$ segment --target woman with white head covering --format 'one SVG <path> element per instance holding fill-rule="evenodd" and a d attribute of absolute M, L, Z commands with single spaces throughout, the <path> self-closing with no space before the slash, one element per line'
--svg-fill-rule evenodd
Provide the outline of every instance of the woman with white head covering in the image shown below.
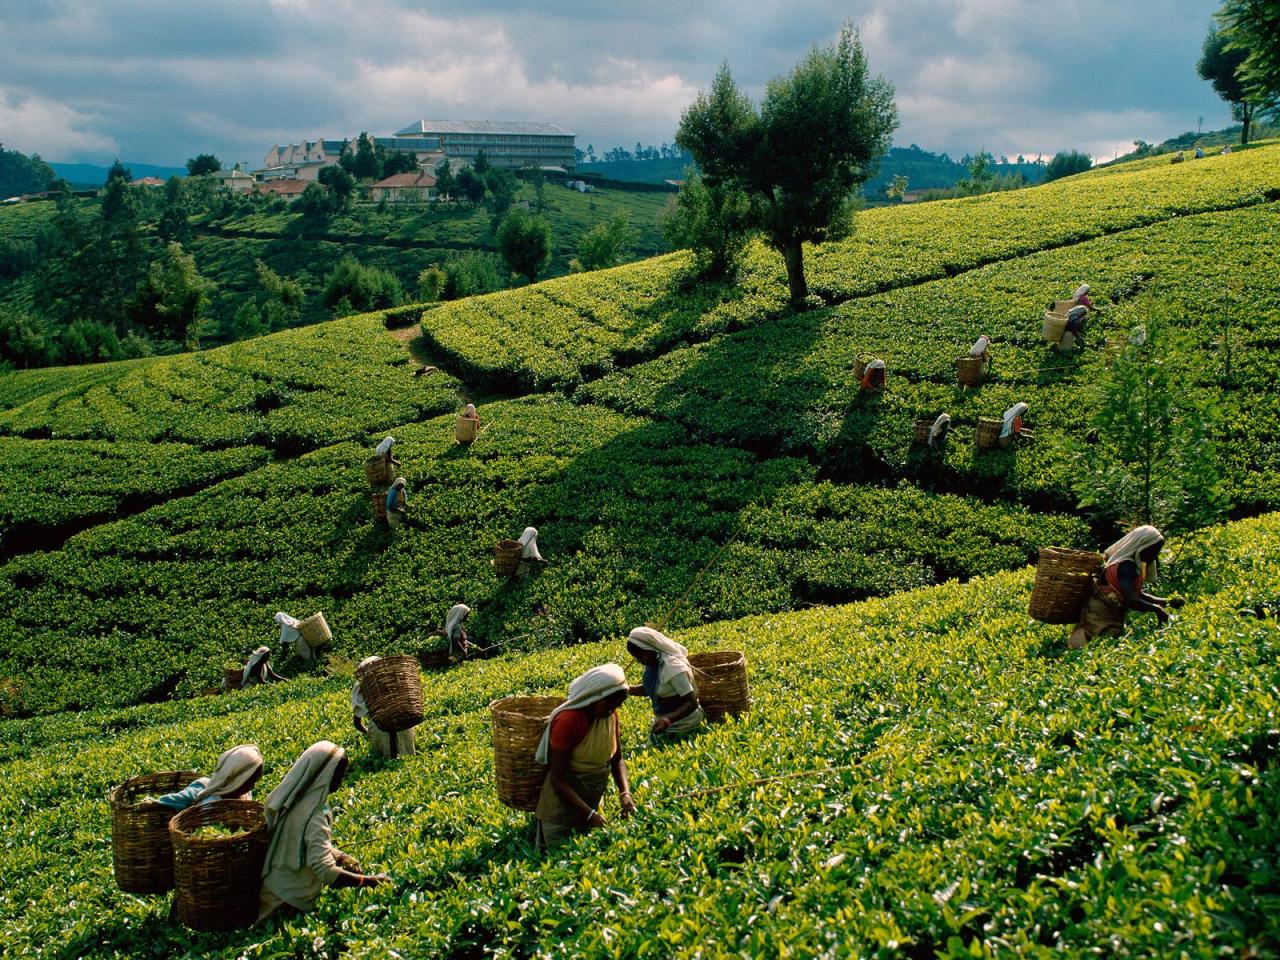
<path fill-rule="evenodd" d="M 299 629 L 301 621 L 282 611 L 275 613 L 274 619 L 276 624 L 280 626 L 279 642 L 283 647 L 294 646 L 298 653 L 306 659 L 310 659 L 312 655 L 312 650 L 302 637 Z"/>
<path fill-rule="evenodd" d="M 448 612 L 442 633 L 447 639 L 450 656 L 466 657 L 470 651 L 469 639 L 464 625 L 471 612 L 471 608 L 461 602 L 452 606 Z"/>
<path fill-rule="evenodd" d="M 270 665 L 270 648 L 266 646 L 259 646 L 250 656 L 246 662 L 242 671 L 241 687 L 246 687 L 256 684 L 264 684 L 272 682 L 282 681 L 286 679 L 274 672 Z"/>
<path fill-rule="evenodd" d="M 1157 576 L 1156 562 L 1164 544 L 1163 534 L 1153 526 L 1145 525 L 1136 528 L 1106 549 L 1102 576 L 1084 605 L 1078 627 L 1069 637 L 1068 647 L 1079 650 L 1090 638 L 1102 636 L 1118 636 L 1123 632 L 1127 610 L 1154 612 L 1162 626 L 1168 622 L 1170 600 L 1144 592 L 1144 585 Z"/>
<path fill-rule="evenodd" d="M 255 745 L 247 744 L 234 747 L 224 752 L 219 758 L 211 776 L 198 778 L 182 790 L 157 797 L 155 801 L 178 812 L 196 803 L 205 804 L 221 799 L 252 799 L 251 791 L 263 772 L 263 757 Z"/>
<path fill-rule="evenodd" d="M 1029 410 L 1026 403 L 1019 402 L 1007 409 L 1002 416 L 1003 422 L 998 442 L 1005 447 L 1021 434 L 1023 429 L 1023 418 Z"/>
<path fill-rule="evenodd" d="M 968 355 L 974 358 L 987 358 L 989 354 L 989 349 L 991 341 L 989 336 L 982 334 L 970 348 Z"/>
<path fill-rule="evenodd" d="M 395 438 L 391 436 L 387 436 L 376 446 L 375 450 L 376 454 L 382 457 L 384 462 L 384 466 L 389 470 L 391 467 L 400 465 L 400 461 L 392 454 L 392 448 L 395 442 Z"/>
<path fill-rule="evenodd" d="M 1072 295 L 1072 299 L 1075 304 L 1083 306 L 1087 309 L 1093 309 L 1094 306 L 1089 296 L 1091 286 L 1087 283 L 1081 283 Z"/>
<path fill-rule="evenodd" d="M 479 421 L 478 413 L 474 404 L 472 403 L 468 403 L 460 415 L 461 418 L 472 420 Z"/>
<path fill-rule="evenodd" d="M 886 376 L 886 367 L 883 359 L 875 358 L 867 363 L 860 381 L 860 386 L 863 391 L 874 391 L 884 388 Z"/>
<path fill-rule="evenodd" d="M 352 686 L 351 701 L 354 727 L 367 738 L 371 746 L 384 757 L 411 756 L 416 755 L 416 735 L 413 727 L 393 734 L 380 728 L 370 715 L 369 709 L 358 678 Z M 361 661 L 357 668 L 357 676 L 360 669 L 381 659 L 375 655 Z"/>
<path fill-rule="evenodd" d="M 628 816 L 635 811 L 622 752 L 617 710 L 630 691 L 622 667 L 611 663 L 587 671 L 570 683 L 567 700 L 551 712 L 534 760 L 549 767 L 535 811 L 538 826 L 537 843 L 543 849 L 554 848 L 575 834 L 606 825 L 600 809 L 611 775 L 619 791 L 622 816 Z"/>
<path fill-rule="evenodd" d="M 537 543 L 538 530 L 531 526 L 526 528 L 518 539 L 522 546 L 521 561 L 526 562 L 545 562 L 539 551 Z"/>
<path fill-rule="evenodd" d="M 946 441 L 950 429 L 951 421 L 949 414 L 941 413 L 930 428 L 928 436 L 928 446 L 935 450 L 941 450 Z"/>
<path fill-rule="evenodd" d="M 343 749 L 330 741 L 320 741 L 310 747 L 299 757 L 278 787 L 267 797 L 265 815 L 271 835 L 262 874 L 259 922 L 285 905 L 303 912 L 311 911 L 323 886 L 352 887 L 376 886 L 389 880 L 386 876 L 362 874 L 358 861 L 337 849 L 331 839 L 332 815 L 327 802 L 328 795 L 340 787 L 348 766 L 348 759 Z"/>
<path fill-rule="evenodd" d="M 407 521 L 407 490 L 405 478 L 400 477 L 393 482 L 386 495 L 386 516 L 388 527 L 393 531 L 398 530 Z"/>
<path fill-rule="evenodd" d="M 649 697 L 654 713 L 650 739 L 682 736 L 693 732 L 706 717 L 698 701 L 693 671 L 686 648 L 652 627 L 644 626 L 632 630 L 628 636 L 627 649 L 630 655 L 644 666 L 643 684 L 629 688 L 632 695 Z"/>

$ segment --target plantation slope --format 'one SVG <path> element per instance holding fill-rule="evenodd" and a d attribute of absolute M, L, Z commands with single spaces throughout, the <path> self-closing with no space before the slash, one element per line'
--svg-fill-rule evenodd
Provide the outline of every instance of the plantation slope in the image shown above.
<path fill-rule="evenodd" d="M 481 663 L 427 678 L 420 755 L 391 764 L 369 758 L 350 726 L 346 684 L 304 687 L 315 698 L 293 699 L 287 686 L 195 702 L 24 723 L 24 750 L 3 762 L 0 916 L 7 956 L 109 957 L 138 955 L 407 957 L 564 956 L 710 958 L 774 956 L 1272 956 L 1280 947 L 1279 625 L 1236 613 L 1280 580 L 1280 517 L 1266 516 L 1204 533 L 1164 565 L 1165 575 L 1191 599 L 1172 626 L 1158 633 L 1140 616 L 1128 634 L 1067 654 L 1063 628 L 1037 625 L 1025 617 L 1030 569 L 859 604 L 705 627 L 678 636 L 693 649 L 745 649 L 751 666 L 752 713 L 671 748 L 644 747 L 647 704 L 632 700 L 622 710 L 624 741 L 640 811 L 631 822 L 617 821 L 615 796 L 605 802 L 610 831 L 577 839 L 550 859 L 532 854 L 529 818 L 503 808 L 494 796 L 486 703 L 517 691 L 556 693 L 582 668 L 625 656 L 620 641 Z M 260 794 L 275 786 L 298 751 L 322 736 L 345 743 L 357 758 L 344 788 L 333 797 L 336 842 L 396 880 L 378 891 L 325 891 L 315 913 L 236 934 L 194 934 L 168 920 L 168 899 L 123 896 L 112 887 L 106 789 L 126 776 L 183 763 L 205 768 L 230 743 L 256 741 L 268 759 Z M 748 787 L 744 780 L 830 769 L 818 775 Z M 680 794 L 719 787 L 730 789 L 681 801 Z"/>
<path fill-rule="evenodd" d="M 44 368 L 0 373 L 0 410 L 7 411 L 49 394 L 59 392 L 82 391 L 95 384 L 114 380 L 126 370 L 150 362 L 147 358 L 59 368 Z"/>
<path fill-rule="evenodd" d="M 1187 386 L 1213 396 L 1222 410 L 1220 458 L 1238 507 L 1252 511 L 1280 507 L 1280 400 L 1275 389 L 1280 360 L 1280 262 L 1275 255 L 1275 238 L 1280 236 L 1280 205 L 1268 204 L 1237 211 L 1198 215 L 973 270 L 961 276 L 796 315 L 669 353 L 581 386 L 576 399 L 679 423 L 699 442 L 730 443 L 764 452 L 808 456 L 840 476 L 928 478 L 941 489 L 979 490 L 1069 510 L 1075 501 L 1068 487 L 1070 466 L 1056 439 L 1084 436 L 1094 411 L 1091 387 L 1106 369 L 1102 347 L 1108 338 L 1122 339 L 1156 313 L 1176 339 Z M 1065 356 L 1047 348 L 1040 337 L 1043 302 L 1054 291 L 1068 291 L 1078 279 L 1089 279 L 1102 312 L 1089 321 L 1084 352 Z M 995 417 L 1018 400 L 1029 404 L 1036 442 L 974 457 L 973 431 L 979 416 Z M 912 439 L 913 420 L 948 410 L 955 428 L 942 471 Z M 954 362 L 982 332 L 993 337 L 994 362 L 986 384 L 966 391 L 955 380 Z M 890 371 L 883 395 L 863 397 L 850 371 L 859 356 L 884 357 Z"/>
<path fill-rule="evenodd" d="M 548 398 L 485 405 L 489 428 L 470 449 L 453 442 L 452 415 L 394 428 L 416 525 L 394 536 L 373 521 L 363 464 L 368 446 L 341 444 L 257 470 L 68 539 L 61 549 L 16 557 L 0 569 L 1 713 L 37 713 L 187 696 L 218 681 L 220 664 L 272 639 L 274 611 L 326 611 L 339 651 L 356 658 L 391 644 L 416 652 L 455 601 L 474 607 L 470 625 L 476 643 L 521 650 L 602 638 L 649 619 L 678 626 L 818 603 L 838 602 L 1024 565 L 1042 543 L 1086 544 L 1090 533 L 1080 519 L 922 492 L 906 484 L 888 490 L 819 483 L 810 464 L 791 457 L 765 461 L 733 448 L 688 445 L 680 428 Z M 502 581 L 491 570 L 492 544 L 533 524 L 548 565 L 522 580 Z"/>
<path fill-rule="evenodd" d="M 864 211 L 858 215 L 852 238 L 812 248 L 807 255 L 810 290 L 828 302 L 838 302 L 945 277 L 986 265 L 1192 214 L 1250 206 L 1280 198 L 1280 145 L 1181 165 L 1096 177 L 1084 175 L 1035 188 L 957 200 Z M 549 281 L 529 288 L 449 303 L 422 318 L 427 343 L 475 382 L 506 391 L 569 388 L 614 366 L 653 357 L 675 346 L 775 319 L 785 312 L 787 293 L 780 259 L 758 243 L 752 247 L 738 282 L 731 287 L 693 282 L 684 277 L 689 255 L 682 253 L 616 269 Z M 1069 275 L 1039 297 L 1041 304 L 1068 293 L 1082 277 Z"/>
<path fill-rule="evenodd" d="M 41 372 L 40 384 L 56 384 L 61 373 L 75 386 L 65 390 L 54 389 L 0 414 L 0 434 L 33 437 L 130 440 L 170 440 L 210 448 L 257 444 L 288 455 L 359 437 L 382 427 L 457 408 L 457 381 L 443 373 L 414 379 L 412 360 L 394 340 L 386 336 L 381 312 L 284 332 L 207 351 L 113 365 L 110 376 L 100 381 L 80 375 L 81 368 Z M 0 377 L 0 392 L 4 391 L 7 377 Z"/>

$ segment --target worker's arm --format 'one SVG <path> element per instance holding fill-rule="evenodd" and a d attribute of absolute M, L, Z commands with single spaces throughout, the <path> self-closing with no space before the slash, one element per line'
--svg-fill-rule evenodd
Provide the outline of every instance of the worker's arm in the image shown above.
<path fill-rule="evenodd" d="M 641 697 L 642 696 L 648 696 L 643 686 L 644 685 L 631 685 L 629 688 L 629 696 Z"/>
<path fill-rule="evenodd" d="M 367 730 L 364 723 L 363 718 L 353 715 L 353 725 L 357 731 L 363 734 L 367 734 Z"/>
<path fill-rule="evenodd" d="M 599 812 L 592 809 L 577 793 L 567 776 L 571 752 L 551 747 L 550 752 L 549 777 L 553 789 L 562 801 L 581 816 L 583 822 L 593 826 L 604 826 L 605 822 Z"/>
<path fill-rule="evenodd" d="M 630 816 L 635 810 L 635 805 L 630 791 L 627 771 L 620 743 L 618 749 L 610 762 L 612 775 L 619 792 L 621 812 L 624 817 Z"/>
<path fill-rule="evenodd" d="M 1165 601 L 1152 597 L 1138 589 L 1136 567 L 1127 562 L 1122 564 L 1118 572 L 1118 578 L 1122 594 L 1129 609 L 1155 613 L 1159 621 L 1162 625 L 1168 622 L 1169 616 L 1163 605 Z"/>
<path fill-rule="evenodd" d="M 269 665 L 265 668 L 266 678 L 271 681 L 284 681 L 288 679 L 276 673 Z"/>
<path fill-rule="evenodd" d="M 687 717 L 697 710 L 699 705 L 696 694 L 691 692 L 680 697 L 680 703 L 678 707 L 669 713 L 656 717 L 651 728 L 654 733 L 661 733 L 675 723 Z"/>

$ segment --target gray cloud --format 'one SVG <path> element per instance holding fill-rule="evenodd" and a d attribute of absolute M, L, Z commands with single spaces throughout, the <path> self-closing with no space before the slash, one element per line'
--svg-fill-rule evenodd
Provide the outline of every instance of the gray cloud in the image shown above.
<path fill-rule="evenodd" d="M 175 163 L 208 149 L 229 160 L 257 162 L 273 142 L 368 131 L 386 134 L 419 117 L 538 119 L 560 123 L 597 147 L 670 141 L 681 110 L 725 60 L 746 88 L 757 96 L 768 78 L 790 68 L 813 43 L 830 41 L 846 17 L 860 25 L 873 68 L 896 84 L 902 123 L 897 140 L 958 154 L 984 146 L 997 152 L 1050 152 L 1071 146 L 1106 155 L 1136 137 L 1156 139 L 1194 126 L 1199 114 L 1213 127 L 1228 121 L 1226 108 L 1194 73 L 1194 62 L 1214 4 L 1181 0 L 1136 5 L 1092 0 L 803 0 L 620 3 L 547 0 L 537 4 L 494 0 L 217 0 L 189 5 L 163 0 L 0 0 L 0 141 L 56 159 L 128 159 Z"/>

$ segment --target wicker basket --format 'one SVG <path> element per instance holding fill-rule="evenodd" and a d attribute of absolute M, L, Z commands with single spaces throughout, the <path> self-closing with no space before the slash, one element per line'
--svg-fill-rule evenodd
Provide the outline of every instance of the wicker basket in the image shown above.
<path fill-rule="evenodd" d="M 1062 340 L 1069 319 L 1064 315 L 1049 311 L 1044 314 L 1042 329 L 1042 338 L 1048 343 L 1058 343 Z"/>
<path fill-rule="evenodd" d="M 741 651 L 716 651 L 691 654 L 688 659 L 693 668 L 699 702 L 709 720 L 718 721 L 728 714 L 737 716 L 751 707 L 745 657 Z"/>
<path fill-rule="evenodd" d="M 1071 300 L 1059 300 L 1055 301 L 1051 312 L 1056 314 L 1067 315 L 1071 309 L 1079 304 L 1073 299 Z"/>
<path fill-rule="evenodd" d="M 388 465 L 382 456 L 378 455 L 370 458 L 366 461 L 365 470 L 368 481 L 375 486 L 388 486 L 396 479 L 396 471 L 394 466 Z"/>
<path fill-rule="evenodd" d="M 370 496 L 373 514 L 376 521 L 385 521 L 387 517 L 386 496 L 386 491 L 374 492 Z"/>
<path fill-rule="evenodd" d="M 450 653 L 447 646 L 441 646 L 421 649 L 417 657 L 419 664 L 424 670 L 434 670 L 447 667 L 450 663 Z"/>
<path fill-rule="evenodd" d="M 223 668 L 223 679 L 226 690 L 234 690 L 241 689 L 243 684 L 243 667 L 233 667 L 228 666 Z"/>
<path fill-rule="evenodd" d="M 207 931 L 227 931 L 247 928 L 257 920 L 262 871 L 269 842 L 269 833 L 261 803 L 249 800 L 220 800 L 210 804 L 198 804 L 173 817 L 168 829 L 172 844 L 175 881 L 175 903 L 178 920 L 191 929 Z M 235 837 L 198 838 L 192 834 L 210 823 L 240 829 L 245 832 Z"/>
<path fill-rule="evenodd" d="M 476 418 L 471 418 L 460 416 L 455 421 L 455 440 L 461 444 L 470 444 L 477 438 L 480 428 L 480 420 Z"/>
<path fill-rule="evenodd" d="M 956 363 L 956 374 L 958 382 L 965 386 L 975 386 L 981 383 L 986 370 L 986 359 L 982 357 L 976 357 L 964 355 L 957 358 Z"/>
<path fill-rule="evenodd" d="M 564 701 L 560 698 L 543 696 L 513 696 L 493 701 L 490 705 L 493 730 L 494 766 L 498 795 L 502 803 L 516 810 L 532 811 L 536 808 L 547 768 L 534 760 L 535 753 L 551 712 Z"/>
<path fill-rule="evenodd" d="M 302 638 L 312 650 L 317 650 L 327 645 L 332 639 L 332 633 L 322 612 L 318 612 L 301 621 L 297 628 Z"/>
<path fill-rule="evenodd" d="M 168 793 L 183 789 L 200 776 L 196 771 L 185 770 L 154 773 L 133 778 L 112 789 L 108 795 L 112 816 L 112 851 L 115 882 L 122 891 L 138 894 L 164 893 L 174 886 L 173 856 L 168 827 L 175 810 L 154 803 L 138 804 L 133 801 L 139 796 Z"/>
<path fill-rule="evenodd" d="M 1029 604 L 1029 614 L 1033 618 L 1049 624 L 1071 624 L 1077 622 L 1082 608 L 1089 596 L 1103 563 L 1103 555 L 1085 551 L 1050 547 L 1039 550 L 1035 581 Z"/>
<path fill-rule="evenodd" d="M 494 559 L 493 563 L 495 571 L 500 575 L 509 576 L 515 575 L 519 567 L 524 546 L 520 541 L 503 539 L 494 546 Z"/>
<path fill-rule="evenodd" d="M 1000 434 L 1003 429 L 1003 419 L 980 417 L 977 423 L 975 438 L 977 447 L 981 449 L 992 449 L 999 445 Z"/>
<path fill-rule="evenodd" d="M 390 733 L 397 733 L 421 724 L 424 716 L 420 668 L 417 658 L 407 655 L 394 655 L 381 658 L 356 671 L 356 677 L 372 718 L 379 728 Z"/>
<path fill-rule="evenodd" d="M 860 380 L 864 374 L 867 366 L 871 358 L 867 357 L 859 357 L 854 363 L 852 370 L 853 376 L 855 380 Z"/>
<path fill-rule="evenodd" d="M 914 423 L 914 440 L 918 443 L 927 443 L 934 423 L 936 419 L 917 419 Z"/>

